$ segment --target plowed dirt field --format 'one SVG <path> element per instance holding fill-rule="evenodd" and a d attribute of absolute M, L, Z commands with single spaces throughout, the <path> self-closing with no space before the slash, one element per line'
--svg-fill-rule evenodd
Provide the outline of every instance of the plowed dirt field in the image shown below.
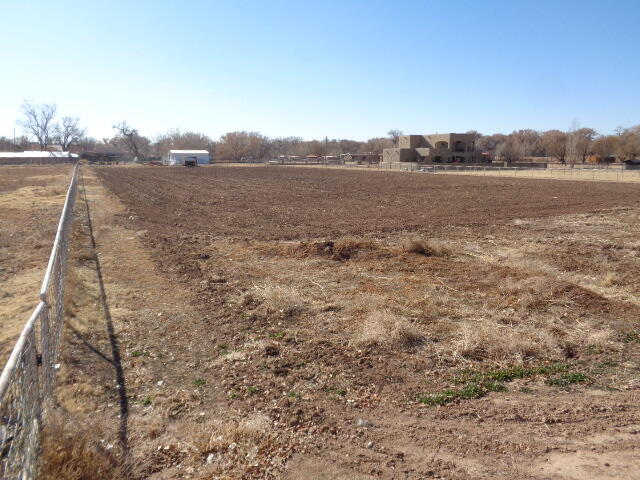
<path fill-rule="evenodd" d="M 635 478 L 640 443 L 640 187 L 633 185 L 268 167 L 147 168 L 107 167 L 86 170 L 97 176 L 86 206 L 101 213 L 92 226 L 109 301 L 127 387 L 130 454 L 140 461 L 131 478 L 446 479 L 493 478 L 544 479 Z M 90 383 L 103 363 L 96 357 L 94 367 L 68 384 Z M 118 401 L 113 385 L 103 387 L 110 402 Z M 91 342 L 90 321 L 83 341 Z M 114 195 L 107 203 L 103 186 Z M 111 217 L 105 209 L 118 204 Z"/>

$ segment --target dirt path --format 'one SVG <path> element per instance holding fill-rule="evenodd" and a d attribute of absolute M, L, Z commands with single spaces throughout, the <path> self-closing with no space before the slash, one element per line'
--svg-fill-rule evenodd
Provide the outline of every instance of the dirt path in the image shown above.
<path fill-rule="evenodd" d="M 639 362 L 637 286 L 638 212 L 630 208 L 497 222 L 480 235 L 475 226 L 463 225 L 446 229 L 447 247 L 427 255 L 401 249 L 407 232 L 339 240 L 272 240 L 275 229 L 256 241 L 221 235 L 227 229 L 246 228 L 231 211 L 224 226 L 210 225 L 204 205 L 196 206 L 197 222 L 187 219 L 180 195 L 169 205 L 169 188 L 182 189 L 181 179 L 164 178 L 161 188 L 131 182 L 125 205 L 86 169 L 85 174 L 91 229 L 86 216 L 74 247 L 77 278 L 58 398 L 70 416 L 98 434 L 98 446 L 105 452 L 125 452 L 133 466 L 127 475 L 132 478 L 424 479 L 511 478 L 534 479 L 635 478 L 635 460 L 640 452 Z M 245 197 L 243 216 L 270 227 L 255 211 L 263 207 Z M 446 401 L 445 391 L 471 392 L 471 398 Z M 193 189 L 187 193 L 205 204 L 226 194 L 200 196 Z M 242 179 L 229 178 L 231 191 L 242 190 Z M 289 191 L 310 191 L 304 182 Z M 580 251 L 572 253 L 573 240 L 580 239 Z M 443 398 L 440 407 L 428 403 Z M 372 315 L 382 310 L 390 317 Z"/>

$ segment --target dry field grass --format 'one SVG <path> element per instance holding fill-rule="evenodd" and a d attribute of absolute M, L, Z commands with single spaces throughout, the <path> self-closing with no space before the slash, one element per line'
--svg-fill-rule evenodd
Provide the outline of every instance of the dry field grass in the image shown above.
<path fill-rule="evenodd" d="M 640 192 L 632 185 L 422 176 L 413 174 L 228 167 L 200 169 L 120 168 L 85 169 L 95 244 L 93 248 L 86 218 L 80 222 L 73 253 L 76 275 L 59 399 L 66 426 L 90 417 L 94 440 L 79 442 L 79 457 L 98 455 L 95 465 L 113 465 L 103 478 L 117 478 L 124 470 L 129 478 L 286 478 L 290 479 L 449 478 L 633 478 L 638 450 L 640 350 Z M 83 463 L 56 450 L 47 453 L 54 468 L 47 478 L 62 478 L 61 472 Z"/>
<path fill-rule="evenodd" d="M 19 332 L 38 302 L 38 295 L 55 235 L 56 229 L 70 178 L 70 167 L 67 165 L 48 166 L 0 167 L 0 361 L 3 365 Z"/>
<path fill-rule="evenodd" d="M 457 175 L 488 176 L 495 176 L 503 178 L 521 178 L 544 179 L 551 179 L 568 181 L 597 182 L 639 183 L 640 183 L 640 170 L 604 169 L 585 169 L 577 168 L 573 169 L 567 168 L 560 169 L 556 168 L 549 168 L 537 170 L 533 169 L 529 170 L 484 170 L 475 172 L 471 171 L 456 171 L 438 172 L 438 174 Z"/>

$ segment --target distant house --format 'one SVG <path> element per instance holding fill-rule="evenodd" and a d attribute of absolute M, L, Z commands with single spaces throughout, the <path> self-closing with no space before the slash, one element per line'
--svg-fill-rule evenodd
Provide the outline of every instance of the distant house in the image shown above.
<path fill-rule="evenodd" d="M 162 159 L 162 163 L 166 165 L 185 165 L 185 161 L 187 164 L 191 161 L 197 164 L 210 164 L 210 156 L 208 150 L 169 150 Z"/>
<path fill-rule="evenodd" d="M 475 149 L 475 136 L 471 134 L 450 133 L 446 134 L 404 135 L 399 136 L 398 148 L 383 149 L 383 162 L 455 163 L 476 163 L 487 162 L 488 158 Z"/>
<path fill-rule="evenodd" d="M 55 151 L 24 151 L 22 152 L 0 152 L 0 165 L 42 164 L 75 163 L 78 159 L 78 155 L 67 152 Z"/>
<path fill-rule="evenodd" d="M 368 153 L 354 153 L 344 154 L 341 156 L 343 160 L 350 162 L 355 162 L 359 164 L 364 163 L 379 163 L 382 159 L 382 155 L 380 154 L 370 152 Z"/>

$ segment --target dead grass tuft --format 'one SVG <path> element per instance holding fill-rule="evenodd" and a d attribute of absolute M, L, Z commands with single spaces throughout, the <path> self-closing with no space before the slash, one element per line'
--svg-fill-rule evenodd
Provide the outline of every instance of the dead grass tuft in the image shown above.
<path fill-rule="evenodd" d="M 619 284 L 619 279 L 618 275 L 614 272 L 609 272 L 607 273 L 606 273 L 601 283 L 602 288 L 603 287 L 611 287 L 616 285 Z"/>
<path fill-rule="evenodd" d="M 353 340 L 352 343 L 357 346 L 366 346 L 377 345 L 389 348 L 408 348 L 416 346 L 422 343 L 425 338 L 418 328 L 408 321 L 406 318 L 398 316 L 388 311 L 380 310 L 371 313 L 367 316 Z"/>
<path fill-rule="evenodd" d="M 401 248 L 401 253 L 407 253 L 426 256 L 445 257 L 450 255 L 450 250 L 444 246 L 434 241 L 426 241 L 417 238 L 413 238 L 405 241 Z"/>
<path fill-rule="evenodd" d="M 130 477 L 131 470 L 117 452 L 117 448 L 112 445 L 104 446 L 97 443 L 96 439 L 101 437 L 95 433 L 107 431 L 104 425 L 78 423 L 65 416 L 51 412 L 47 419 L 47 423 L 43 433 L 42 459 L 39 478 L 46 480 L 92 480 L 96 479 L 107 480 L 118 480 Z"/>
<path fill-rule="evenodd" d="M 358 251 L 365 250 L 374 250 L 376 247 L 375 243 L 369 239 L 364 239 L 351 236 L 347 236 L 341 238 L 334 242 L 333 247 L 333 257 L 339 260 L 347 260 L 353 257 Z"/>
<path fill-rule="evenodd" d="M 254 286 L 249 295 L 251 299 L 257 301 L 259 305 L 257 309 L 259 313 L 282 318 L 293 318 L 299 316 L 307 307 L 306 302 L 301 294 L 294 287 L 275 285 L 266 285 L 262 286 Z"/>
<path fill-rule="evenodd" d="M 568 326 L 548 318 L 539 317 L 520 324 L 504 324 L 492 318 L 487 318 L 466 322 L 460 326 L 457 332 L 453 333 L 452 341 L 443 343 L 439 348 L 441 355 L 462 359 L 479 361 L 488 360 L 503 362 L 521 363 L 530 360 L 559 360 L 575 357 L 580 351 L 593 346 L 603 348 L 609 344 L 612 333 L 609 329 L 590 328 L 587 324 L 576 324 Z"/>
<path fill-rule="evenodd" d="M 453 357 L 460 357 L 470 360 L 484 360 L 488 359 L 500 361 L 507 360 L 516 363 L 520 363 L 528 359 L 534 359 L 563 358 L 562 354 L 557 342 L 548 331 L 529 326 L 506 326 L 488 319 L 463 324 L 458 333 L 458 339 L 453 342 Z"/>

